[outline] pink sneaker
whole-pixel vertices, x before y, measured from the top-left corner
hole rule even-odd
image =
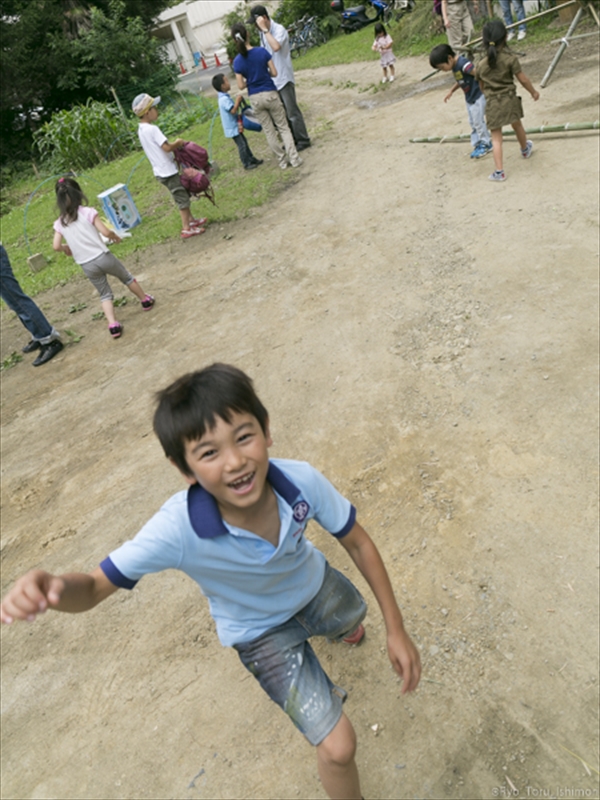
[[[153,306],[155,302],[155,301],[154,297],[148,294],[146,294],[144,298],[141,302],[141,307],[142,305],[143,310],[150,310]]]
[[[117,322],[112,325],[109,325],[109,331],[110,335],[114,338],[118,338],[122,335],[123,327],[120,323]]]
[[[365,633],[365,629],[361,622],[355,631],[351,634],[343,638],[343,642],[349,645],[357,645],[361,642],[364,637]]]

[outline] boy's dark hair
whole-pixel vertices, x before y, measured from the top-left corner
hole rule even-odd
[[[440,44],[433,48],[430,54],[429,61],[432,68],[436,69],[441,65],[447,63],[450,58],[455,56],[455,52],[451,46],[447,44]]]
[[[248,51],[246,45],[248,38],[248,33],[246,27],[241,23],[235,23],[231,30],[231,35],[239,54],[246,58]]]
[[[57,206],[60,212],[60,220],[61,224],[66,225],[77,220],[78,216],[78,209],[80,205],[89,203],[80,186],[77,181],[69,177],[60,177],[56,183],[55,188]]]
[[[153,427],[167,457],[172,459],[184,474],[193,475],[185,460],[185,442],[199,439],[215,426],[217,417],[230,424],[233,412],[252,414],[257,420],[265,434],[267,429],[268,413],[256,394],[251,380],[244,372],[233,366],[221,363],[216,363],[201,370],[184,375],[156,395],[158,403],[154,416]]]
[[[226,77],[223,73],[219,73],[214,75],[212,79],[212,84],[213,88],[219,93],[222,89],[223,83]]]
[[[482,32],[484,49],[487,56],[489,66],[493,69],[496,65],[499,50],[506,42],[507,31],[503,21],[496,19],[488,21],[484,26]]]

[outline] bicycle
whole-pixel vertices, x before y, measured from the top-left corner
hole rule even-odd
[[[306,15],[288,28],[288,32],[290,39],[290,53],[293,59],[297,57],[312,47],[319,46],[327,41],[327,38],[318,26],[318,22],[317,17],[309,17]]]

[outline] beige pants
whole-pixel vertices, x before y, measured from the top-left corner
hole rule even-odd
[[[287,121],[285,109],[277,91],[269,91],[251,95],[250,100],[258,120],[262,126],[266,136],[268,144],[276,156],[281,167],[287,166],[287,160],[293,166],[297,166],[300,162],[300,158],[295,146],[292,134]]]
[[[453,50],[458,54],[458,50],[464,43],[468,41],[473,30],[473,24],[466,0],[461,0],[458,2],[448,2],[447,11],[449,26],[447,30],[448,41]]]

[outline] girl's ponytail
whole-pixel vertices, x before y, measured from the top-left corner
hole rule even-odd
[[[88,201],[77,181],[69,177],[60,177],[55,186],[56,200],[58,208],[60,212],[60,220],[61,224],[66,225],[77,220],[78,216],[78,209],[80,205],[87,204]]]
[[[231,30],[231,35],[239,54],[246,58],[248,51],[246,45],[248,35],[245,26],[241,23],[236,23]]]
[[[504,24],[501,20],[494,19],[485,24],[483,30],[483,43],[489,65],[492,69],[495,68],[500,47],[506,43],[506,37],[507,33]]]

